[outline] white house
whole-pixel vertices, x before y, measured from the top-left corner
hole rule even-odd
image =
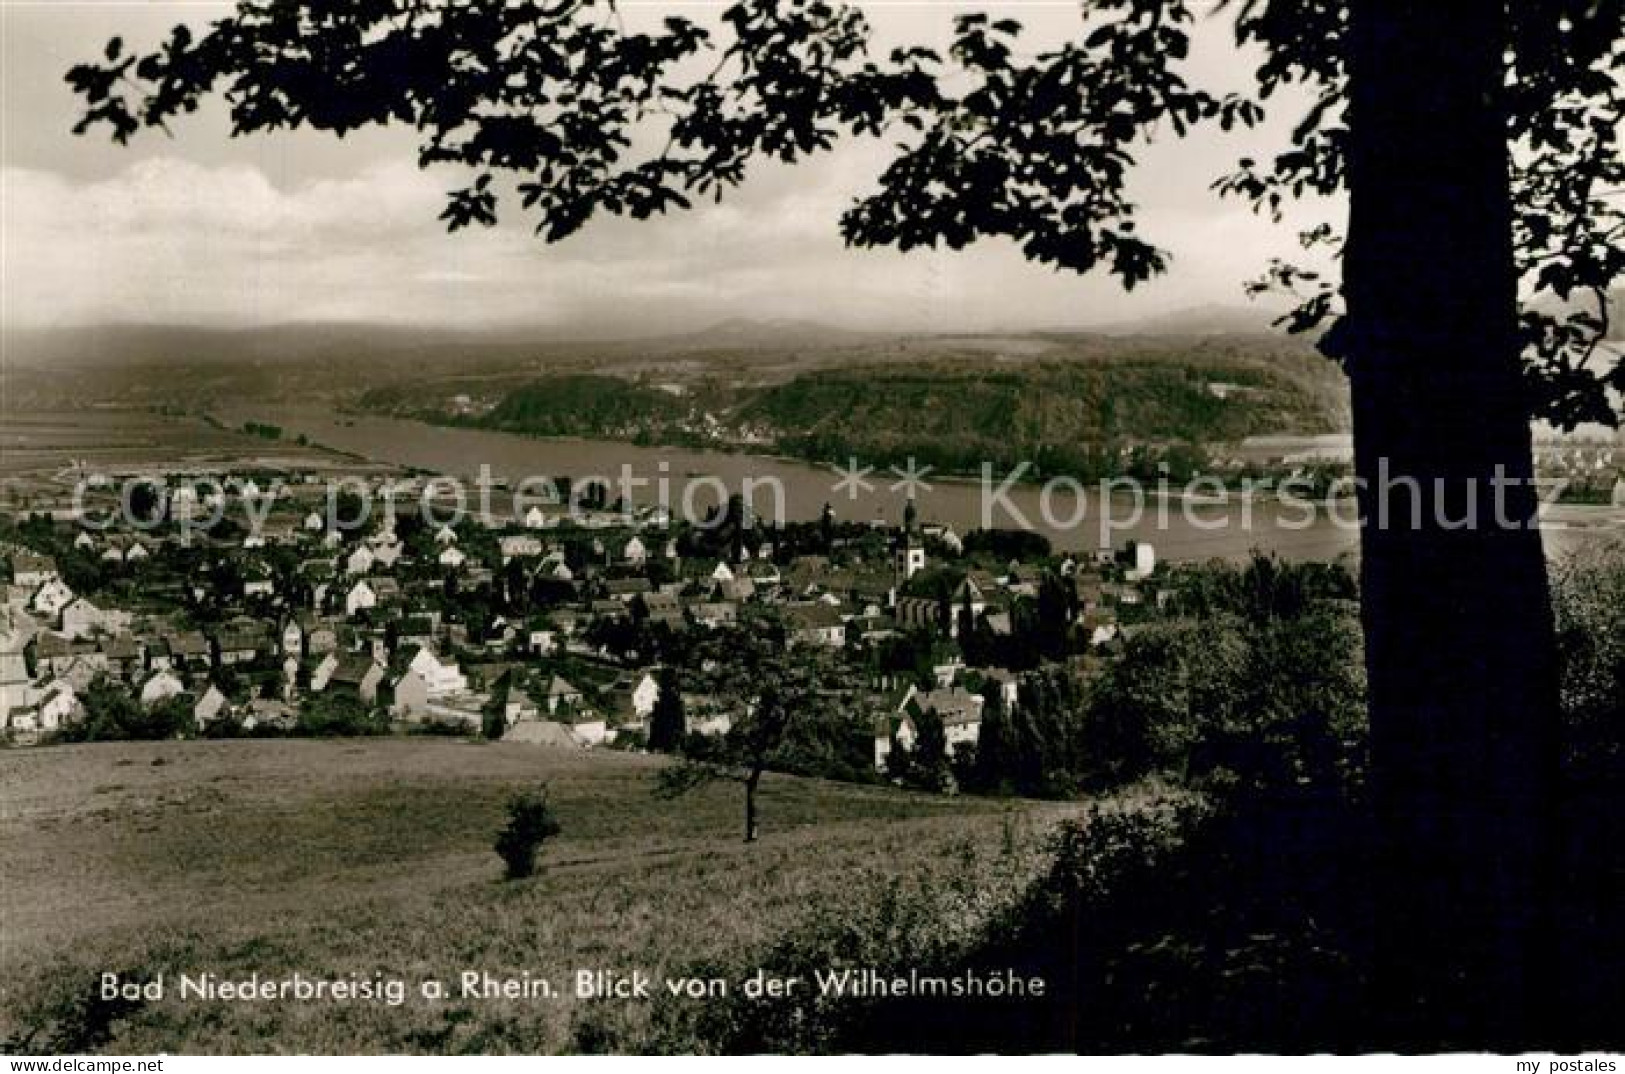
[[[898,708],[901,713],[913,716],[933,710],[942,722],[946,739],[950,750],[961,744],[975,744],[978,739],[984,700],[981,696],[960,687],[922,691],[912,685]]]
[[[312,692],[320,692],[325,690],[333,674],[338,668],[340,664],[339,656],[334,652],[330,652],[324,654],[310,671],[309,686]]]
[[[436,559],[441,566],[455,569],[461,567],[466,563],[467,557],[461,550],[454,546],[448,546],[441,551]]]
[[[362,575],[370,571],[376,562],[376,558],[372,550],[363,545],[353,550],[345,560],[344,570],[347,575]]]
[[[538,557],[543,554],[543,546],[540,538],[527,534],[501,536],[498,541],[499,550],[504,564],[516,558],[529,558]]]
[[[41,694],[37,704],[37,710],[40,730],[53,730],[74,719],[83,711],[74,686],[65,680],[58,679],[48,684]]]
[[[387,532],[369,542],[375,565],[386,568],[393,567],[402,557],[404,550],[403,546],[394,536],[392,532]]]
[[[15,637],[7,637],[4,642],[5,648],[0,651],[0,716],[10,709],[27,705],[33,698],[33,688],[28,671],[26,654],[14,647],[19,643]]]
[[[896,717],[884,716],[877,718],[874,730],[874,764],[877,771],[885,772],[895,738],[897,745],[906,750],[912,750],[917,737],[915,726],[910,716],[905,713]]]
[[[53,619],[59,615],[63,609],[75,599],[75,594],[60,578],[52,577],[42,583],[34,593],[30,603],[30,609],[39,615]]]
[[[845,644],[845,624],[840,610],[819,600],[811,603],[786,607],[783,612],[788,633],[787,642],[790,646],[811,645],[838,648]]]
[[[1129,564],[1124,576],[1127,581],[1139,581],[1151,576],[1155,569],[1156,561],[1153,545],[1143,541],[1131,541],[1128,546],[1126,552]]]
[[[36,708],[32,706],[13,707],[0,718],[0,726],[4,727],[18,744],[31,745],[38,741],[40,726],[39,716]]]
[[[429,712],[429,701],[427,685],[416,671],[408,668],[398,674],[387,677],[380,686],[379,697],[394,717],[407,719],[420,718]]]
[[[200,727],[204,727],[224,715],[227,705],[227,698],[212,682],[194,706],[193,715]]]
[[[571,707],[581,703],[584,695],[576,688],[558,675],[553,675],[549,681],[545,693],[547,707],[550,715],[556,714],[561,706]]]
[[[280,688],[283,700],[291,702],[298,691],[300,660],[298,656],[293,654],[289,654],[284,657],[281,667],[282,673]]]
[[[355,583],[345,595],[345,607],[347,615],[353,616],[362,610],[377,607],[378,600],[376,592],[364,579]]]
[[[141,685],[138,698],[144,706],[151,706],[184,692],[184,685],[178,676],[169,671],[158,671],[149,676]]]
[[[960,687],[923,691],[911,686],[895,714],[879,716],[876,721],[874,731],[874,763],[877,770],[885,771],[894,740],[903,749],[913,749],[918,737],[916,719],[928,711],[934,711],[941,720],[947,745],[950,751],[963,744],[975,745],[979,737],[983,698]]]
[[[423,680],[429,700],[437,700],[467,692],[468,686],[466,678],[454,662],[441,662],[429,648],[419,647],[407,665],[408,669],[414,672]]]
[[[354,697],[366,705],[373,705],[378,699],[379,691],[385,680],[385,667],[373,656],[354,654],[339,659],[336,666],[324,680],[321,689],[329,689]]]
[[[607,722],[604,718],[597,716],[589,718],[573,723],[570,729],[574,736],[584,745],[589,747],[601,745],[609,738],[609,732]]]
[[[627,542],[623,550],[623,558],[626,563],[637,566],[642,566],[648,559],[648,549],[640,537],[634,535]]]
[[[627,691],[627,696],[633,716],[641,718],[648,717],[653,711],[661,692],[658,681],[652,673],[645,671],[635,678]]]
[[[87,637],[101,631],[109,630],[105,614],[89,600],[80,597],[74,599],[62,608],[60,614],[60,633],[67,638],[76,639]]]

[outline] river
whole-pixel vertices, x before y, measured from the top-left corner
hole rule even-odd
[[[908,459],[858,460],[874,470],[843,486],[834,467],[750,454],[633,445],[615,441],[530,437],[511,433],[435,426],[400,418],[346,414],[316,406],[236,407],[221,416],[234,423],[252,419],[281,426],[286,437],[303,434],[316,444],[380,461],[466,478],[477,478],[482,470],[513,485],[536,477],[602,478],[617,490],[628,466],[638,504],[666,503],[680,517],[691,504],[701,514],[719,499],[719,489],[747,493],[759,514],[791,521],[816,519],[827,502],[843,520],[897,522],[907,499],[901,473]],[[1080,497],[1076,484],[1043,487],[1030,483],[1008,483],[1009,471],[998,471],[981,480],[946,480],[926,473],[915,491],[920,520],[952,526],[961,535],[977,527],[1031,528],[1045,535],[1058,550],[1087,551],[1133,539],[1151,543],[1160,558],[1171,560],[1240,559],[1257,550],[1295,560],[1332,560],[1358,551],[1350,503],[1329,512],[1264,497],[1218,501],[1115,492],[1109,496],[1092,487]],[[1550,554],[1560,555],[1603,534],[1625,535],[1625,512],[1609,508],[1549,508],[1542,528]]]

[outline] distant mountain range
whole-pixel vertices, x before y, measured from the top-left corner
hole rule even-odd
[[[898,341],[1153,337],[1161,339],[1231,337],[1281,337],[1284,333],[1272,324],[1282,311],[1278,306],[1206,304],[1154,315],[1088,326],[1057,326],[963,331],[879,330],[844,327],[802,319],[733,317],[690,331],[638,334],[597,323],[468,329],[315,322],[239,328],[109,323],[82,327],[44,328],[0,327],[0,346],[6,370],[42,366],[92,369],[134,364],[309,363],[455,361],[476,365],[505,364],[552,357],[563,351],[610,353],[632,351],[664,353],[825,350],[860,348]],[[1610,339],[1625,339],[1625,288],[1612,291]]]
[[[693,331],[650,335],[606,333],[603,326],[543,326],[488,329],[442,329],[342,323],[297,323],[237,328],[115,323],[80,327],[0,329],[6,367],[50,366],[90,369],[135,364],[209,365],[233,362],[291,364],[412,359],[433,356],[442,361],[452,358],[484,364],[540,357],[561,350],[643,350],[665,352],[772,350],[823,350],[866,346],[902,339],[952,338],[961,340],[1052,335],[1159,336],[1278,335],[1270,326],[1272,313],[1245,307],[1206,306],[1155,317],[1100,326],[1038,330],[932,332],[853,329],[800,319],[730,318]]]
[[[759,347],[820,349],[862,345],[898,337],[899,333],[844,328],[801,319],[771,319],[729,318],[693,332],[654,337],[648,340],[668,349],[730,350]]]

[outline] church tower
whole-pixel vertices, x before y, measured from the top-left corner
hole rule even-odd
[[[926,566],[926,551],[917,529],[917,510],[914,499],[911,495],[904,506],[902,526],[894,542],[894,554],[895,570],[899,583],[909,580]]]

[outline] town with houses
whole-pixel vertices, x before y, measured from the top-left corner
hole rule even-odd
[[[108,696],[148,714],[161,712],[175,736],[297,734],[347,719],[374,721],[394,731],[481,735],[562,748],[643,748],[662,690],[679,690],[689,735],[725,735],[738,715],[709,690],[694,644],[709,634],[768,617],[779,626],[784,649],[835,663],[855,733],[872,737],[873,769],[884,774],[892,750],[913,743],[926,712],[939,719],[950,750],[976,744],[988,697],[1019,707],[1022,675],[1044,654],[1083,679],[1100,651],[1171,596],[1151,545],[1141,542],[1083,557],[1053,554],[1041,537],[995,531],[965,535],[920,519],[910,499],[897,518],[838,523],[829,507],[819,521],[782,526],[758,525],[735,497],[720,525],[676,525],[660,511],[601,504],[585,514],[560,504],[532,505],[505,524],[472,518],[436,526],[409,512],[342,529],[331,525],[318,481],[219,472],[203,494],[198,474],[148,484],[141,525],[87,525],[81,512],[38,510],[4,519],[5,603],[0,618],[0,705],[6,745],[28,746],[66,739]],[[184,525],[202,494],[252,507],[252,528],[225,520],[201,534]],[[1058,634],[1058,645],[1035,645],[1020,633],[1038,628]],[[365,486],[381,497],[383,477]]]

